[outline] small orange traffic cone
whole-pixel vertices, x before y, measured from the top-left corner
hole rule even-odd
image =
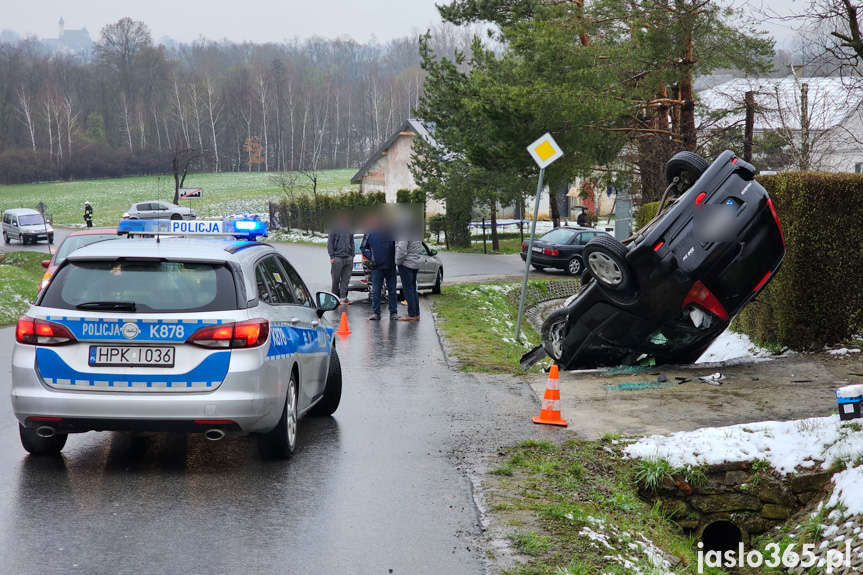
[[[340,335],[346,336],[352,333],[349,329],[347,319],[346,312],[342,312],[340,324],[339,329],[336,333]]]
[[[560,390],[558,380],[558,365],[552,365],[550,371],[547,386],[542,404],[540,415],[532,418],[534,423],[564,426],[568,425],[566,421],[562,419],[560,405]]]

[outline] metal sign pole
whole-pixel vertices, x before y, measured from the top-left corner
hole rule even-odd
[[[540,170],[534,209],[529,238],[525,263],[525,269],[516,326],[515,337],[515,341],[519,342],[520,331],[523,315],[528,277],[531,261],[535,231],[537,219],[545,169],[541,168]]]

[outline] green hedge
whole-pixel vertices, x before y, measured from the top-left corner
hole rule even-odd
[[[772,199],[785,234],[787,253],[781,270],[757,300],[746,307],[736,320],[736,327],[760,341],[781,344],[797,350],[820,350],[825,345],[845,341],[863,332],[863,209],[863,175],[801,172],[758,177],[758,181],[766,188]]]
[[[426,199],[424,190],[418,189],[410,190],[408,189],[398,189],[396,195],[396,203],[425,203]]]
[[[638,210],[635,219],[635,229],[632,231],[635,232],[641,229],[655,217],[659,202],[651,202],[642,205]]]
[[[280,224],[285,227],[310,231],[325,232],[327,225],[327,213],[333,210],[352,210],[386,203],[386,196],[384,192],[366,194],[356,191],[332,195],[324,194],[319,194],[315,197],[309,196],[300,196],[292,200],[283,200],[280,206]]]

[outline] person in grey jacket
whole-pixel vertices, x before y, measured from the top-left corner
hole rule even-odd
[[[353,234],[349,233],[345,225],[334,225],[328,236],[327,247],[331,264],[332,292],[338,296],[343,304],[350,304],[348,297],[348,287],[352,270],[354,254],[354,245]],[[342,224],[345,222],[337,222]]]
[[[395,261],[398,266],[404,296],[407,302],[407,315],[400,317],[398,321],[419,321],[420,315],[417,282],[417,277],[421,262],[422,241],[397,241],[395,247]]]

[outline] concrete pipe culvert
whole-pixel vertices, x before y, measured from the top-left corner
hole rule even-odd
[[[723,520],[719,520],[706,525],[702,531],[701,536],[701,540],[704,552],[713,551],[717,551],[721,553],[730,550],[736,551],[739,547],[740,543],[744,542],[744,533],[740,527],[729,521]]]

